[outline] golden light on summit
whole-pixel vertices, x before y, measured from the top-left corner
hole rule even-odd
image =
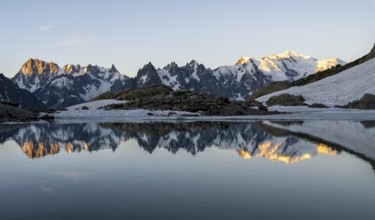
[[[250,59],[250,57],[241,57],[236,63],[236,65],[241,65],[247,63]]]
[[[35,65],[37,68],[37,70],[38,74],[42,74],[43,72],[43,65],[42,61],[41,61],[37,59],[35,61]]]
[[[281,72],[283,71],[279,68],[280,67],[273,62],[273,61],[266,58],[260,61],[259,69],[264,71],[267,72],[276,71]]]
[[[69,74],[72,73],[73,69],[71,65],[65,65],[64,68],[64,72]]]
[[[21,67],[20,72],[27,75],[32,75],[35,70],[37,74],[42,74],[49,70],[49,73],[53,74],[57,74],[59,69],[58,65],[52,62],[44,62],[43,60],[35,59],[31,59],[31,58],[27,60],[25,64]]]

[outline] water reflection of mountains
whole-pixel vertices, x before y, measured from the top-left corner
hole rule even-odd
[[[222,149],[232,149],[237,151],[239,156],[245,159],[256,157],[268,158],[273,161],[281,161],[287,163],[292,163],[311,158],[316,155],[324,154],[334,156],[340,151],[324,144],[302,139],[287,132],[269,129],[261,123],[238,123],[216,122],[192,122],[190,123],[138,123],[114,124],[110,123],[100,124],[91,123],[87,124],[41,124],[7,125],[0,125],[0,144],[10,139],[16,141],[26,155],[30,158],[40,158],[49,155],[53,155],[63,151],[68,153],[86,151],[91,152],[106,149],[116,150],[119,145],[132,139],[136,140],[141,148],[150,153],[154,152],[158,147],[173,153],[183,150],[193,155],[203,151],[207,148],[214,147]]]

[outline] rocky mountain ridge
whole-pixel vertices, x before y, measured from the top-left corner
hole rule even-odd
[[[201,91],[217,97],[225,96],[235,100],[242,100],[256,90],[276,81],[293,81],[331,67],[335,65],[341,65],[345,62],[338,59],[325,60],[321,61],[317,59],[294,52],[289,51],[282,54],[266,56],[261,59],[243,58],[236,65],[219,67],[215,69],[208,68],[194,60],[183,66],[178,66],[174,61],[161,69],[155,68],[151,62],[142,67],[134,78],[120,74],[114,65],[109,68],[100,67],[95,65],[82,66],[78,65],[65,65],[61,67],[53,62],[47,62],[37,59],[28,59],[12,80],[19,88],[28,90],[50,108],[59,109],[88,101],[105,92],[116,92],[122,89],[131,88],[140,88],[158,84],[163,84],[175,90]]]

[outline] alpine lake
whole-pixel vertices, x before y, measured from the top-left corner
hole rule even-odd
[[[375,219],[375,121],[326,121],[256,121],[238,122],[218,121],[127,123],[24,123],[0,124],[0,220],[18,219],[177,219],[324,219]]]

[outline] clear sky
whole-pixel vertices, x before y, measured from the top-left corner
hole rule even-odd
[[[14,75],[28,58],[36,58],[55,62],[61,66],[65,64],[93,64],[109,67],[114,63],[122,74],[134,76],[139,68],[150,61],[157,67],[162,67],[173,61],[182,66],[193,59],[212,68],[224,65],[234,64],[239,57],[244,56],[260,57],[270,54],[292,50],[319,58],[339,57],[349,62],[368,52],[375,42],[375,0],[282,0],[255,1],[249,0],[102,0],[0,0],[0,71],[9,77]]]

